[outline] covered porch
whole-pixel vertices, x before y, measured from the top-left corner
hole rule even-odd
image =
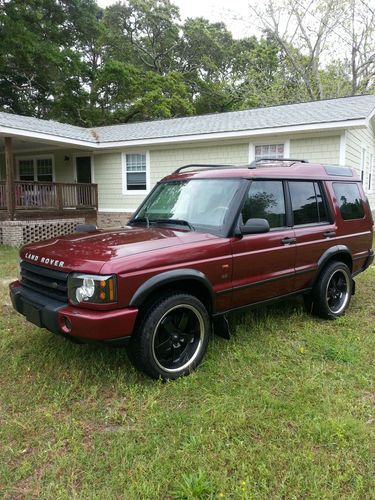
[[[75,212],[90,211],[96,213],[98,205],[97,186],[93,181],[93,168],[91,151],[75,150],[70,145],[63,147],[59,144],[49,144],[33,141],[28,138],[6,136],[2,138],[0,133],[0,215],[1,219],[13,220],[51,216],[71,217]]]
[[[62,144],[47,140],[40,140],[28,137],[4,135],[0,132],[0,244],[23,244],[38,239],[42,239],[71,232],[81,222],[96,223],[98,206],[98,189],[93,178],[92,150],[81,148],[77,149],[71,144]],[[44,227],[43,231],[37,229],[38,225]],[[18,236],[13,236],[16,231]]]

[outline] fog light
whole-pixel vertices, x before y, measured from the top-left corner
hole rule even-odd
[[[63,316],[61,320],[61,328],[64,333],[70,333],[72,329],[72,325],[70,320],[68,317],[64,316]]]

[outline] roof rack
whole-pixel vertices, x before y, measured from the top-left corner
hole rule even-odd
[[[189,164],[179,167],[172,173],[175,174],[179,173],[183,170],[189,168],[212,168],[216,169],[235,168],[244,168],[253,169],[257,168],[257,163],[266,162],[272,162],[276,163],[283,162],[293,162],[308,163],[308,160],[299,159],[279,158],[281,159],[269,158],[261,158],[253,161],[249,164],[244,165],[234,164]]]
[[[294,162],[305,163],[309,163],[308,160],[301,159],[281,158],[259,158],[261,159],[253,160],[247,168],[252,169],[257,168],[257,163],[266,162],[268,162],[267,161],[276,163],[281,162]]]
[[[183,166],[176,169],[172,174],[176,174],[182,171],[183,169],[195,167],[202,168],[233,168],[236,166],[232,164],[188,164]]]

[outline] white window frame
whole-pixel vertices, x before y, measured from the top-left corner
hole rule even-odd
[[[372,150],[369,154],[369,162],[368,177],[367,188],[367,192],[371,194],[375,190],[373,189],[374,183],[374,161],[375,163],[374,155],[374,151]]]
[[[23,160],[33,160],[34,176],[34,181],[23,181],[26,182],[39,182],[37,178],[37,160],[42,159],[51,159],[52,161],[52,182],[55,182],[55,162],[54,155],[48,154],[50,155],[33,155],[17,156],[16,159],[16,177],[19,182],[20,180],[20,175],[19,162]]]
[[[122,152],[122,189],[123,195],[132,195],[136,196],[143,195],[147,195],[150,191],[150,156],[149,151],[128,151],[126,152]],[[146,190],[127,190],[127,170],[126,155],[135,154],[145,155],[146,159]]]
[[[250,142],[249,145],[249,154],[248,158],[249,162],[250,163],[255,160],[255,150],[256,146],[265,146],[278,145],[282,144],[284,147],[284,151],[283,158],[289,158],[290,154],[290,140],[282,140],[272,139],[257,142]]]
[[[361,143],[360,167],[360,177],[365,191],[367,190],[366,179],[366,170],[367,156],[368,150],[367,145]]]

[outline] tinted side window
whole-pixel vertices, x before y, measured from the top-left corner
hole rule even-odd
[[[264,218],[268,221],[271,228],[283,227],[286,226],[286,218],[284,194],[283,184],[282,181],[253,181],[250,187],[242,212],[243,224],[250,218]]]
[[[322,193],[319,184],[316,182],[306,181],[296,181],[294,182],[289,182],[290,193],[294,220],[294,225],[312,224],[313,223],[326,222],[328,219]]]
[[[358,219],[364,217],[364,211],[359,190],[357,184],[353,183],[334,183],[333,187],[337,200],[340,210],[342,216],[344,220]]]

